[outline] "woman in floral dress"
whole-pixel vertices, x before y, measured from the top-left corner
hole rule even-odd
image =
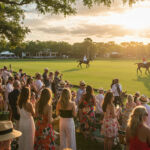
[[[111,150],[113,145],[113,141],[116,136],[117,136],[118,132],[119,124],[117,120],[117,115],[115,107],[113,103],[114,99],[113,94],[112,92],[107,92],[104,99],[104,104],[103,102],[102,108],[104,113],[104,117],[102,126],[101,131],[102,135],[104,135],[104,150]]]
[[[86,89],[86,94],[83,95],[79,103],[79,107],[82,111],[80,118],[81,118],[80,120],[81,126],[81,130],[85,137],[87,137],[91,132],[95,130],[94,126],[95,118],[94,107],[96,104],[95,97],[93,93],[93,88],[91,86],[87,86]]]
[[[37,150],[55,150],[54,136],[54,132],[52,126],[52,107],[51,103],[52,97],[52,93],[50,89],[46,88],[42,91],[40,99],[37,103],[36,108],[36,112],[37,120],[36,125],[35,140],[34,149]]]

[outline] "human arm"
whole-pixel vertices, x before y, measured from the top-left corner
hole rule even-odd
[[[96,106],[96,99],[94,95],[93,98],[94,106]]]
[[[58,101],[56,108],[56,114],[57,116],[61,113],[59,113],[60,105],[60,101]]]
[[[32,103],[30,102],[26,104],[28,105],[26,106],[27,108],[26,107],[27,111],[29,111],[32,115],[34,118],[35,114],[35,109],[33,107]]]
[[[110,110],[113,118],[116,118],[117,116],[116,111],[114,105],[111,104],[109,107],[110,107]]]
[[[77,113],[76,115],[76,106],[74,102],[73,103],[72,113],[73,117],[76,117]]]
[[[52,124],[51,123],[53,122],[52,113],[52,105],[49,105],[48,108],[48,123]]]

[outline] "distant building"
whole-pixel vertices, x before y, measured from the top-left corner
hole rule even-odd
[[[111,54],[110,52],[110,57],[113,58],[120,58],[121,56],[122,55],[118,52],[112,52]]]
[[[19,58],[13,53],[8,51],[4,51],[0,53],[0,59],[4,59],[13,58]]]
[[[53,52],[50,50],[41,50],[43,51],[39,51],[34,54],[36,55],[31,54],[33,53],[27,52],[22,52],[22,58],[56,58],[58,54],[57,52]]]

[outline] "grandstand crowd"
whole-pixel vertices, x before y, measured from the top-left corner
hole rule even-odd
[[[18,150],[58,150],[74,150],[78,149],[76,143],[76,131],[80,132],[88,142],[99,139],[93,133],[98,129],[101,139],[103,139],[104,146],[104,150],[112,150],[116,144],[122,145],[122,149],[133,150],[150,150],[150,113],[149,98],[137,92],[134,94],[126,94],[122,89],[119,79],[113,79],[109,90],[104,90],[101,86],[95,94],[91,85],[87,85],[83,80],[79,82],[79,86],[77,90],[67,81],[63,80],[63,75],[59,71],[51,72],[46,67],[43,74],[37,73],[32,77],[28,75],[21,69],[17,72],[10,71],[5,65],[0,71],[0,150],[12,150],[10,149]],[[59,139],[59,143],[56,144],[56,139]],[[94,150],[94,144],[92,149]]]

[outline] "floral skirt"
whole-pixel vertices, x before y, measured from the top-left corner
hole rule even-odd
[[[81,130],[83,131],[87,131],[91,132],[95,131],[95,115],[94,111],[90,111],[89,113],[85,112],[83,112],[83,114],[81,122],[80,121],[81,126]]]
[[[116,118],[104,118],[101,130],[101,134],[105,136],[105,137],[112,138],[117,136],[118,134],[119,124]]]
[[[54,136],[54,132],[51,124],[43,123],[40,122],[42,121],[37,121],[36,128],[35,137],[34,150],[55,150]]]

